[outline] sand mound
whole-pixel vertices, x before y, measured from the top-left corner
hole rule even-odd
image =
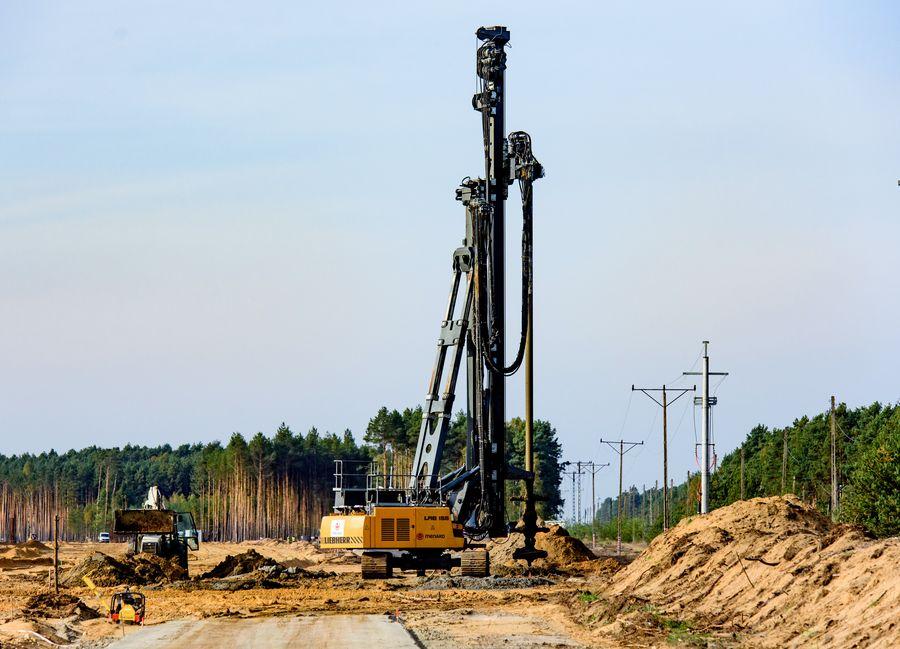
[[[33,558],[17,559],[4,558],[0,558],[0,569],[10,569],[29,568],[37,566],[43,566],[52,565],[52,558],[42,557],[37,557]]]
[[[539,568],[550,568],[568,570],[577,564],[587,561],[593,561],[597,557],[578,539],[570,536],[564,528],[558,525],[552,525],[547,532],[540,532],[536,535],[535,544],[537,549],[546,551],[548,555],[546,559],[537,559],[533,565]],[[488,545],[492,565],[510,567],[521,567],[525,564],[513,558],[515,550],[524,546],[524,536],[518,532],[513,532],[508,537],[491,541]]]
[[[246,552],[236,555],[229,555],[221,562],[209,571],[201,575],[199,579],[217,579],[250,573],[268,567],[281,567],[275,560],[260,554],[255,549],[251,549]]]
[[[610,608],[610,601],[597,603],[600,620],[636,607],[654,611],[654,615],[693,621],[701,627],[725,630],[756,646],[865,646],[877,640],[879,646],[900,646],[900,573],[900,538],[870,541],[856,528],[834,524],[790,496],[746,500],[714,511],[707,516],[687,518],[666,533],[658,536],[636,560],[617,574],[606,593],[621,606]]]
[[[580,561],[572,563],[567,566],[567,570],[572,573],[595,576],[607,576],[619,572],[626,564],[614,558],[599,558],[584,561]]]
[[[287,560],[280,560],[284,566],[306,567],[321,564],[352,564],[360,562],[360,557],[349,550],[321,550],[316,543],[308,541],[298,540],[291,541],[279,539],[266,539],[248,541],[244,544],[265,548],[271,548],[279,557],[288,556]]]
[[[322,550],[314,543],[307,541],[296,541],[290,544],[290,552],[296,553],[296,557],[301,560],[311,562],[307,565],[321,564],[325,563],[332,564],[351,564],[360,562],[360,557],[356,555],[352,551],[344,550]]]
[[[24,617],[31,619],[40,618],[67,618],[75,616],[82,620],[92,619],[100,617],[100,613],[86,604],[80,598],[64,593],[57,594],[53,593],[41,593],[28,599],[23,608]]]
[[[151,554],[142,553],[120,559],[116,559],[100,552],[94,552],[67,572],[60,583],[67,586],[83,586],[82,578],[87,575],[97,586],[112,586],[124,584],[141,585],[179,581],[187,578],[187,572],[176,563]]]
[[[14,561],[33,560],[45,558],[49,558],[53,551],[50,547],[36,540],[30,540],[11,546],[0,554],[0,561],[5,559]]]
[[[281,562],[281,565],[287,568],[297,568],[304,569],[316,564],[317,562],[309,559],[297,558],[293,558]]]

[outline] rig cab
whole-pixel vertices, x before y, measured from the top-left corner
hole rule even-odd
[[[396,474],[387,476],[376,472],[374,463],[335,461],[335,514],[323,517],[320,532],[320,548],[352,550],[362,555],[362,577],[367,578],[383,578],[392,576],[394,569],[422,572],[431,569],[448,569],[461,565],[463,574],[469,576],[486,576],[489,572],[488,554],[483,548],[467,548],[463,525],[454,521],[450,507],[439,502],[439,491],[428,494],[416,491],[410,492],[404,487],[410,477]]]

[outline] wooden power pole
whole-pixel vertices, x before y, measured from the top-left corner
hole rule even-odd
[[[678,392],[677,396],[669,402],[667,398],[667,389],[665,385],[658,389],[654,388],[641,388],[639,389],[632,385],[632,391],[639,391],[643,393],[656,403],[662,408],[663,418],[663,475],[664,497],[663,520],[663,531],[667,530],[669,526],[669,513],[668,500],[666,492],[668,479],[667,448],[667,407],[688,392],[696,391],[696,386],[684,389],[675,389],[674,392]],[[661,392],[661,401],[657,400],[650,392]]]
[[[59,595],[59,514],[57,513],[54,520],[54,556],[53,560],[54,574],[54,583],[55,593]]]
[[[600,469],[610,466],[610,463],[600,464],[592,462],[587,464],[591,475],[591,513],[592,546],[596,548],[596,506],[595,483],[595,476]]]
[[[623,496],[623,455],[636,446],[643,445],[643,441],[639,442],[633,442],[621,440],[617,442],[600,439],[600,443],[607,445],[619,454],[620,461],[619,464],[619,492],[617,508],[617,555],[621,555],[621,534],[622,518]],[[628,448],[624,448],[627,443]]]
[[[690,508],[691,502],[691,481],[690,470],[688,469],[686,473],[686,477],[685,506],[685,516],[690,516],[691,514]]]
[[[783,456],[782,461],[781,484],[781,495],[785,495],[786,483],[787,462],[788,456],[788,448],[787,427],[783,431]]]
[[[837,442],[836,431],[835,396],[831,395],[830,423],[831,443],[831,514],[832,520],[836,520],[839,506],[838,499],[838,481],[836,455],[837,457],[836,446]]]

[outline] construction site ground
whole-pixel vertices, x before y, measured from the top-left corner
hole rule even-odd
[[[538,540],[552,555],[529,573],[506,558],[518,541],[515,536],[492,547],[494,577],[476,579],[436,573],[420,577],[408,573],[385,581],[360,580],[356,558],[322,552],[311,543],[270,541],[239,543],[205,543],[191,556],[189,581],[176,573],[140,572],[162,582],[134,585],[148,596],[145,627],[119,627],[91,614],[92,609],[104,614],[103,605],[115,588],[101,585],[101,601],[74,577],[94,566],[110,566],[99,552],[126,562],[124,544],[61,543],[62,576],[70,576],[57,599],[49,587],[49,547],[0,546],[0,647],[49,647],[53,644],[86,647],[182,646],[188,636],[192,647],[360,646],[377,647],[659,647],[676,645],[730,647],[900,647],[900,538],[872,540],[857,529],[836,525],[789,497],[746,500],[682,522],[643,549],[628,547],[632,560],[593,556],[560,528]],[[104,579],[116,580],[113,570]]]

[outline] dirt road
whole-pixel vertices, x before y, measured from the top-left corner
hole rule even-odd
[[[129,628],[125,637],[107,646],[111,649],[135,649],[147,647],[165,649],[188,646],[194,649],[218,649],[245,648],[276,649],[292,647],[327,647],[331,649],[386,648],[415,649],[419,646],[402,625],[391,621],[385,615],[323,615],[241,619],[180,620],[139,628]]]

